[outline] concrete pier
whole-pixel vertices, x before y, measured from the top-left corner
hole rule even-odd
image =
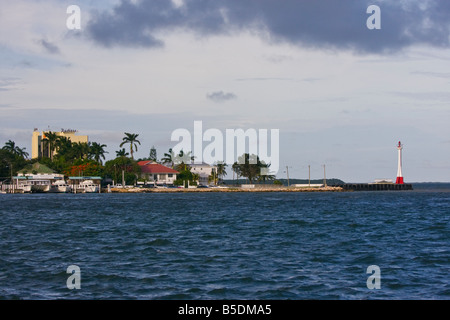
[[[341,187],[346,191],[386,191],[413,190],[412,184],[395,184],[367,183],[347,183],[342,185],[338,185],[336,186]]]

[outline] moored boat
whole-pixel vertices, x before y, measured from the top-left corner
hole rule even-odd
[[[50,184],[51,186],[50,180],[44,180],[37,179],[35,180],[27,180],[26,183],[20,184],[18,185],[18,189],[22,190],[23,193],[40,193],[49,192],[50,190]]]
[[[78,185],[78,189],[81,189],[82,192],[89,193],[98,193],[99,191],[99,186],[96,184],[91,180],[85,180]]]
[[[49,192],[56,193],[68,193],[72,191],[72,187],[63,180],[58,180],[51,185],[50,188]]]
[[[46,181],[42,181],[44,182],[39,181],[38,183],[31,184],[31,193],[40,193],[49,192],[50,188],[50,184],[45,182],[48,182]]]

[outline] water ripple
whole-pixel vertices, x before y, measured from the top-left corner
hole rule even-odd
[[[0,218],[0,299],[279,299],[448,299],[450,295],[448,275],[450,270],[449,193],[414,192],[309,193],[248,193],[168,194],[36,195],[1,195]],[[81,289],[76,291],[66,289],[67,267],[74,264],[81,268]],[[381,290],[374,291],[367,288],[366,281],[369,276],[365,271],[369,265],[379,265],[381,272]]]

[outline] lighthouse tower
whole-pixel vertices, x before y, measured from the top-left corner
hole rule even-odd
[[[398,169],[396,181],[396,184],[404,184],[404,182],[402,172],[402,151],[403,147],[400,141],[399,140],[397,148],[398,150]]]

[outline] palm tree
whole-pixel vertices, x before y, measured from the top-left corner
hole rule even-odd
[[[25,147],[23,148],[16,147],[16,154],[20,157],[24,158],[24,159],[28,157],[29,155],[29,153],[25,151],[26,148]]]
[[[69,138],[64,136],[60,136],[58,140],[56,141],[55,145],[57,153],[57,158],[63,158],[67,160],[70,160],[76,158],[72,142]]]
[[[116,157],[121,157],[125,156],[125,157],[129,155],[128,151],[127,153],[125,149],[126,148],[123,148],[118,151],[116,151]]]
[[[198,186],[199,183],[200,175],[196,173],[192,173],[192,181],[197,183]]]
[[[168,152],[169,153],[164,153],[164,157],[160,159],[163,164],[171,164],[171,168],[173,169],[174,165],[175,155],[171,147]]]
[[[4,147],[1,149],[8,151],[12,153],[15,153],[17,147],[14,141],[10,140],[7,141],[9,142],[6,142]]]
[[[83,159],[84,159],[88,158],[89,154],[90,147],[90,143],[80,142],[74,142],[76,143],[72,143],[72,146],[74,154],[74,158]]]
[[[184,152],[184,150],[180,150],[179,154],[175,157],[174,162],[177,163],[185,163],[191,161],[192,161],[196,158],[190,154],[192,154],[192,151]]]
[[[271,163],[267,164],[263,161],[261,161],[260,169],[260,173],[258,177],[258,181],[263,181],[264,185],[266,182],[267,181],[272,181],[276,179],[276,176],[272,174],[269,174],[269,170]],[[266,174],[261,174],[261,170],[262,171],[264,170]]]
[[[7,141],[9,142],[6,142],[4,147],[2,149],[10,152],[11,153],[23,158],[25,158],[29,156],[29,154],[24,150],[27,148],[21,148],[17,146],[16,145],[14,141],[10,140]]]
[[[48,159],[49,157],[52,161],[53,159],[53,153],[56,148],[57,144],[57,140],[58,141],[60,137],[54,132],[50,131],[46,132],[45,131],[44,137],[42,140],[45,144],[46,142],[48,153]]]
[[[104,144],[100,144],[94,141],[90,147],[89,153],[94,157],[94,160],[100,164],[102,164],[102,162],[101,158],[105,159],[105,155],[103,154],[108,153],[108,152],[103,149],[108,146]]]
[[[183,162],[176,164],[173,168],[179,172],[187,171],[185,172],[191,172],[191,167]]]
[[[216,171],[219,182],[222,178],[223,181],[223,177],[227,175],[226,167],[229,166],[226,163],[222,162],[218,162],[216,165],[217,171]]]
[[[64,153],[71,149],[72,145],[72,143],[70,139],[64,136],[62,136],[56,141],[55,146],[58,153],[59,154]]]
[[[121,148],[124,144],[130,143],[130,150],[131,158],[134,159],[133,156],[133,151],[134,153],[133,146],[136,152],[137,150],[137,144],[141,144],[139,140],[137,140],[138,134],[126,133],[125,131],[125,138],[124,136],[123,141],[120,145]]]

